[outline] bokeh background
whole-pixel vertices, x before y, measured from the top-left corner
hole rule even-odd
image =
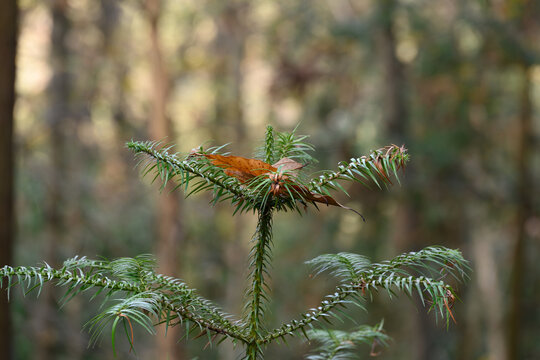
[[[352,197],[338,200],[364,213],[365,224],[354,213],[336,208],[310,209],[306,215],[286,214],[275,218],[274,265],[272,271],[273,303],[268,320],[273,326],[318,303],[336,285],[330,277],[312,278],[304,262],[321,253],[345,251],[362,253],[377,261],[434,244],[461,249],[472,266],[470,282],[456,286],[460,297],[453,310],[458,324],[439,324],[417,300],[380,294],[367,304],[369,312],[351,311],[358,323],[377,324],[382,318],[393,341],[378,359],[540,359],[540,199],[537,194],[540,177],[540,1],[534,0],[21,0],[2,0],[0,30],[5,36],[14,25],[8,4],[19,5],[13,147],[9,139],[9,116],[2,114],[3,165],[14,148],[14,237],[4,235],[4,261],[12,265],[60,264],[74,255],[113,258],[154,252],[162,272],[180,277],[231,313],[240,313],[251,237],[256,222],[252,214],[233,216],[227,203],[210,208],[207,194],[186,198],[179,192],[159,192],[159,186],[142,177],[124,143],[129,140],[164,140],[177,144],[177,151],[185,153],[201,144],[216,145],[230,142],[229,151],[249,157],[260,143],[267,123],[278,130],[309,134],[319,160],[312,170],[335,168],[336,163],[391,143],[405,144],[412,157],[401,184],[386,191],[369,191],[358,185],[346,185]],[[81,329],[101,304],[81,295],[59,310],[62,289],[49,285],[38,298],[13,291],[10,306],[13,327],[0,326],[0,337],[13,345],[13,359],[113,359],[109,338],[88,349],[88,332]],[[216,348],[205,348],[206,338],[179,342],[183,330],[153,336],[137,331],[134,353],[122,339],[117,346],[118,359],[237,359],[239,350],[226,343]],[[290,339],[287,345],[268,348],[267,359],[300,359],[311,347],[300,339]],[[2,64],[9,63],[9,53],[2,47]],[[11,82],[5,66],[1,83]],[[7,184],[10,173],[6,170],[0,183]],[[368,345],[358,355],[369,359]],[[351,323],[335,324],[349,330]],[[9,216],[1,224],[7,229]]]

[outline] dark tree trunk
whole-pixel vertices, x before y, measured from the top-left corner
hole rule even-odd
[[[15,96],[15,64],[17,43],[18,13],[17,0],[2,0],[0,4],[0,125],[0,245],[0,267],[7,265],[12,265],[15,217],[14,212],[14,152],[13,129],[14,120],[13,115]],[[0,296],[0,350],[8,360],[13,358],[12,335],[10,313],[6,293],[2,292]]]

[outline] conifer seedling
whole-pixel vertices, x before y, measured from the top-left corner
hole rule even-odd
[[[374,326],[363,325],[349,331],[328,328],[334,319],[355,305],[361,307],[381,289],[392,295],[399,291],[420,298],[422,303],[448,324],[454,317],[451,310],[456,295],[454,289],[445,281],[449,275],[460,281],[467,278],[468,266],[460,251],[438,246],[427,247],[419,251],[402,254],[388,261],[373,263],[361,255],[351,253],[323,254],[307,262],[317,274],[327,272],[340,281],[334,291],[322,299],[319,305],[272,329],[265,323],[265,311],[272,295],[268,283],[269,266],[272,260],[272,216],[279,211],[296,211],[290,216],[300,216],[310,207],[331,206],[357,212],[334,200],[333,191],[346,192],[341,182],[354,181],[368,187],[384,187],[392,184],[392,178],[398,179],[398,170],[403,169],[410,157],[403,146],[390,145],[338,164],[337,170],[320,172],[318,176],[310,179],[304,167],[317,161],[309,155],[315,148],[306,142],[307,137],[285,132],[277,133],[268,125],[264,142],[254,158],[236,157],[224,152],[224,147],[198,148],[183,156],[172,152],[173,147],[156,142],[130,142],[126,145],[140,157],[144,174],[151,174],[163,184],[173,180],[188,195],[208,191],[212,196],[211,204],[228,201],[232,206],[231,215],[244,212],[255,212],[258,217],[250,255],[248,284],[245,294],[244,314],[236,316],[226,313],[210,300],[203,297],[181,280],[155,272],[155,259],[150,254],[107,261],[76,257],[66,260],[61,268],[55,269],[46,264],[39,267],[3,267],[0,271],[0,278],[9,295],[11,288],[18,283],[25,293],[35,289],[39,294],[45,282],[51,281],[66,288],[64,302],[90,289],[97,290],[92,297],[104,297],[104,309],[86,324],[94,344],[109,327],[113,351],[119,324],[126,330],[128,340],[133,347],[133,326],[140,326],[152,334],[157,325],[184,326],[186,335],[206,336],[210,345],[230,341],[243,349],[243,360],[262,359],[269,343],[285,341],[289,337],[301,336],[316,341],[320,346],[306,359],[354,359],[358,354],[356,347],[361,343],[386,344],[388,340],[381,323]]]

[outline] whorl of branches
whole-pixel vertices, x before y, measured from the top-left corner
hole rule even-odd
[[[340,182],[347,181],[354,181],[368,187],[374,184],[379,187],[392,184],[391,177],[398,179],[398,170],[404,168],[409,156],[405,147],[393,145],[372,151],[369,155],[351,159],[350,162],[340,162],[336,171],[327,170],[312,180],[301,170],[288,171],[276,166],[275,171],[256,176],[242,183],[238,177],[228,175],[226,169],[207,158],[214,156],[229,156],[229,153],[222,151],[226,145],[205,149],[201,146],[188,154],[170,153],[174,146],[164,145],[160,142],[139,142],[131,141],[126,145],[140,157],[144,175],[154,173],[153,181],[161,179],[163,186],[171,179],[175,179],[179,188],[183,188],[187,196],[209,190],[213,196],[212,204],[229,199],[235,208],[234,213],[258,210],[262,210],[270,199],[275,210],[295,210],[300,212],[302,205],[315,202],[347,208],[336,202],[330,195],[330,191],[339,191],[349,195]],[[280,159],[292,159],[302,167],[317,161],[308,153],[315,148],[305,141],[308,136],[297,136],[294,131],[290,133],[276,133],[268,126],[264,145],[256,153],[259,159],[268,165]],[[285,179],[280,182],[282,196],[272,196],[276,179]],[[248,161],[252,159],[239,158]]]

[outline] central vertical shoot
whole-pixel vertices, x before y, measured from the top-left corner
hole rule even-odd
[[[267,301],[266,291],[268,287],[265,281],[266,266],[271,253],[272,223],[272,219],[273,203],[271,197],[261,205],[258,211],[258,222],[256,231],[253,238],[254,245],[250,254],[250,268],[252,269],[250,274],[251,286],[247,294],[248,303],[246,305],[248,320],[250,342],[247,345],[245,359],[252,360],[262,357],[262,350],[257,340],[261,339],[263,330],[261,322],[263,317],[264,307],[263,301]],[[267,126],[264,148],[264,159],[266,163],[273,163],[274,141],[274,135],[272,126]]]
[[[262,338],[264,329],[262,322],[265,306],[264,302],[268,299],[267,293],[268,287],[265,281],[266,268],[269,262],[269,256],[271,252],[272,224],[272,215],[273,207],[271,202],[267,202],[258,212],[258,222],[256,232],[253,239],[254,245],[251,251],[250,258],[250,267],[252,270],[250,274],[251,285],[248,292],[248,302],[246,305],[248,312],[249,337],[251,341],[248,345],[246,351],[246,359],[254,360],[262,357],[262,351],[257,341]]]

